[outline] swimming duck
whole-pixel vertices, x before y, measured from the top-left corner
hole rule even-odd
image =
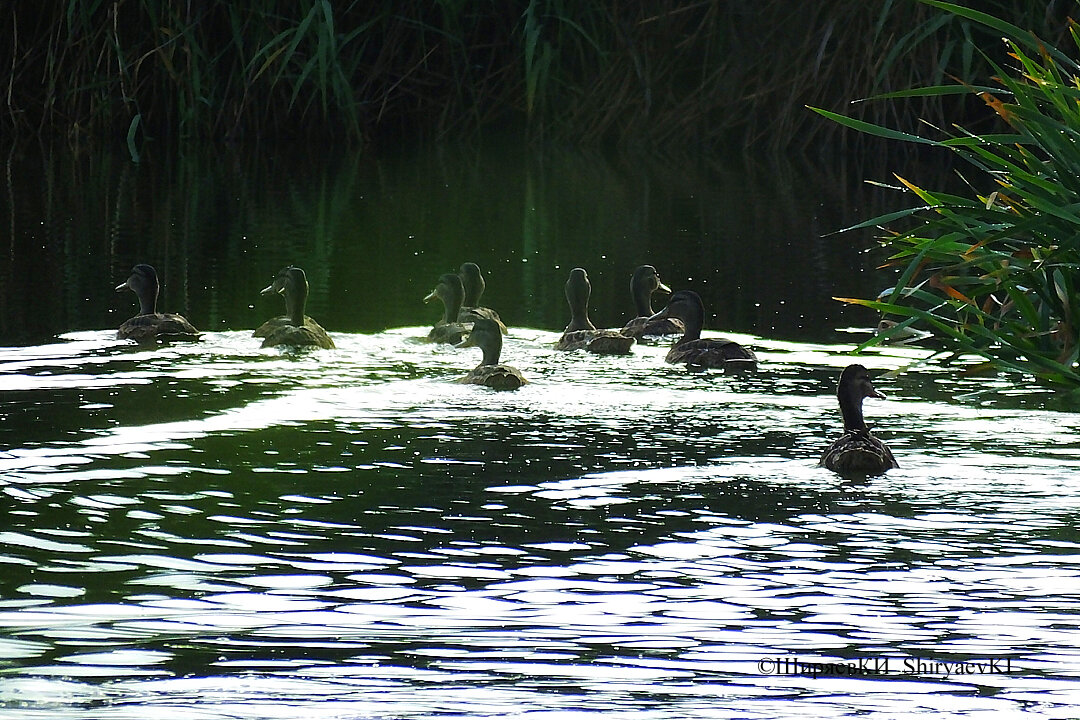
[[[159,292],[159,283],[157,274],[154,268],[147,264],[138,264],[133,267],[127,280],[114,288],[118,292],[128,288],[137,295],[140,306],[139,314],[123,322],[117,332],[117,339],[131,339],[140,344],[152,343],[158,340],[177,340],[194,341],[199,339],[199,331],[185,318],[178,314],[156,312],[156,305]]]
[[[441,300],[444,306],[444,314],[442,319],[438,321],[429,333],[428,341],[458,345],[471,329],[471,324],[462,324],[458,319],[464,295],[464,288],[460,277],[455,274],[447,273],[440,276],[435,288],[424,299],[425,303],[431,302],[437,299]]]
[[[478,318],[474,323],[471,331],[466,339],[456,346],[461,347],[480,347],[483,352],[482,363],[456,382],[483,385],[498,390],[515,390],[528,382],[517,369],[499,362],[502,346],[502,332],[498,324],[489,318]]]
[[[470,323],[479,318],[488,318],[495,322],[499,327],[503,335],[507,334],[508,330],[496,311],[479,305],[480,298],[486,289],[486,283],[479,267],[476,263],[468,262],[461,265],[458,274],[462,281],[464,290],[464,298],[457,318],[460,323]]]
[[[565,285],[565,295],[571,311],[571,320],[556,346],[556,350],[569,350],[584,349],[597,354],[628,354],[635,340],[615,330],[598,330],[588,318],[588,304],[591,293],[591,286],[586,271],[581,268],[573,268]]]
[[[908,326],[897,329],[900,323],[896,321],[883,318],[879,322],[874,331],[875,336],[888,336],[880,342],[884,344],[901,345],[907,345],[919,342],[933,337],[932,333]]]
[[[260,295],[281,294],[285,301],[287,315],[271,319],[258,328],[253,335],[263,338],[262,347],[287,346],[309,346],[331,349],[335,348],[335,344],[323,328],[315,321],[304,314],[309,287],[305,272],[298,266],[287,266],[278,273],[271,285],[261,290]]]
[[[692,290],[682,290],[672,294],[665,308],[649,318],[650,322],[668,318],[677,318],[685,324],[684,334],[667,353],[666,363],[684,363],[691,367],[720,368],[727,370],[752,370],[757,368],[757,356],[750,350],[727,338],[700,338],[704,318],[704,307],[700,296]]]
[[[885,398],[883,394],[875,389],[864,366],[852,363],[842,371],[837,388],[837,395],[844,423],[844,434],[830,445],[821,456],[820,465],[840,474],[877,475],[899,466],[886,444],[873,435],[863,419],[862,402],[866,397]]]
[[[642,265],[635,269],[630,281],[630,290],[635,306],[637,316],[628,322],[621,330],[622,334],[639,339],[668,335],[683,335],[686,326],[681,320],[671,317],[653,321],[649,321],[654,314],[651,303],[652,294],[658,290],[669,294],[673,291],[661,281],[655,267],[648,265]]]

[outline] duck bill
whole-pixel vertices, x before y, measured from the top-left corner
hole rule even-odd
[[[664,292],[670,295],[672,292],[671,288],[662,282],[659,282],[656,289],[660,291]]]
[[[471,333],[460,342],[454,345],[455,349],[456,348],[476,347],[476,343],[474,341]]]
[[[864,389],[865,397],[869,397],[879,399],[886,399],[886,395],[880,391],[875,388],[872,384],[868,383]]]
[[[274,285],[271,285],[261,290],[259,294],[263,296],[268,295],[274,294],[281,291],[276,289]]]
[[[434,290],[422,299],[424,303],[428,303],[438,299],[438,295],[436,290]]]
[[[125,282],[120,284],[115,287],[115,292],[120,292],[124,290],[129,288],[129,284],[126,280]]]

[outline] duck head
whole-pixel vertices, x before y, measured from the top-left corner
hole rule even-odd
[[[651,295],[658,290],[671,294],[672,290],[661,281],[655,267],[648,265],[642,265],[635,269],[630,281],[630,289],[635,305],[637,317],[651,317],[654,313],[651,303]]]
[[[474,323],[471,331],[466,339],[456,345],[456,347],[480,347],[483,353],[483,359],[480,365],[495,365],[499,364],[502,346],[502,334],[501,329],[493,320],[486,318],[477,318]]]
[[[673,318],[681,320],[686,328],[683,341],[694,340],[698,339],[704,322],[704,306],[700,296],[693,290],[681,290],[672,294],[664,308],[649,318],[649,322],[667,318]]]
[[[862,411],[862,403],[865,398],[873,398],[884,399],[885,395],[876,389],[871,382],[867,369],[860,364],[853,364],[848,366],[842,371],[837,388],[837,395],[845,425],[845,430],[862,430],[866,429]]]
[[[159,292],[159,283],[157,274],[154,268],[147,264],[138,264],[133,267],[129,276],[125,282],[118,285],[115,289],[118,292],[129,289],[135,293],[140,303],[140,315],[152,314],[156,312],[156,304]]]
[[[444,316],[441,324],[448,324],[456,322],[464,297],[464,287],[461,279],[457,274],[447,273],[440,276],[434,289],[424,298],[424,302],[428,303],[438,299],[444,303]]]
[[[571,323],[566,327],[565,332],[572,332],[582,330],[595,330],[595,327],[588,317],[588,305],[591,294],[591,285],[586,272],[583,268],[573,268],[565,285],[565,295],[571,311]]]
[[[464,298],[462,303],[464,307],[479,307],[480,298],[483,294],[486,288],[486,283],[479,267],[476,263],[468,262],[461,265],[458,274],[463,284],[464,290]]]
[[[279,271],[272,284],[260,291],[260,295],[281,294],[286,302],[286,313],[295,327],[303,326],[305,308],[309,287],[306,275],[302,268],[295,266],[288,266]]]

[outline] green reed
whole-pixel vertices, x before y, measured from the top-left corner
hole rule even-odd
[[[824,111],[818,111],[844,125],[875,135],[947,149],[971,166],[964,195],[930,190],[897,175],[904,188],[918,199],[917,206],[863,222],[858,227],[909,225],[904,229],[892,230],[883,242],[893,253],[889,264],[902,270],[891,292],[875,300],[847,299],[901,319],[898,327],[864,344],[871,345],[893,337],[912,324],[930,330],[949,352],[982,356],[995,366],[1023,371],[1054,385],[1079,387],[1080,277],[1080,65],[1067,53],[1012,24],[973,10],[935,0],[922,0],[927,4],[985,25],[1007,38],[1008,69],[986,59],[994,74],[990,85],[947,85],[924,88],[904,95],[945,96],[960,93],[980,98],[986,113],[997,121],[993,130],[975,134],[957,125],[937,139],[903,133]],[[1080,47],[1078,26],[1069,24],[1074,54]]]
[[[769,0],[753,3],[677,0],[572,2],[568,0],[340,0],[277,0],[177,2],[165,0],[70,0],[50,3],[12,2],[0,19],[0,54],[6,125],[19,132],[62,132],[76,141],[109,137],[125,140],[134,157],[147,140],[298,138],[361,141],[374,137],[445,137],[492,127],[524,128],[531,137],[651,147],[808,147],[834,136],[835,126],[805,111],[806,104],[841,111],[853,98],[942,81],[949,72],[973,77],[986,63],[970,41],[992,46],[998,39],[967,17],[939,12],[911,0],[837,0],[828,4]],[[849,109],[862,120],[879,123],[915,117],[937,120],[964,109],[956,96],[926,95],[901,98],[892,106],[864,104]],[[1060,26],[1059,1],[1042,7],[1024,0],[986,0],[984,5],[1022,25],[1035,28]]]

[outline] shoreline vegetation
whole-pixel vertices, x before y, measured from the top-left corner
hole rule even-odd
[[[15,136],[62,137],[75,146],[125,142],[134,159],[147,140],[170,147],[189,141],[330,140],[362,144],[398,138],[429,140],[465,137],[487,130],[519,130],[530,140],[592,145],[692,148],[695,152],[740,146],[757,151],[792,152],[829,144],[848,151],[871,141],[805,110],[810,105],[913,133],[921,120],[937,125],[969,120],[977,106],[961,95],[902,96],[888,103],[850,103],[854,99],[941,83],[949,77],[984,77],[1002,49],[999,36],[981,24],[913,0],[727,3],[710,0],[572,3],[561,0],[535,0],[506,3],[295,0],[177,3],[166,0],[70,0],[54,3],[15,2],[0,18],[4,97],[0,127]],[[979,7],[1053,41],[1066,33],[1065,15],[1075,3],[988,0]]]
[[[897,172],[898,190],[912,197],[914,205],[861,222],[856,228],[878,227],[887,231],[881,243],[892,252],[888,265],[900,272],[896,285],[874,300],[837,298],[874,309],[896,322],[890,329],[863,344],[862,348],[898,337],[909,328],[931,332],[943,355],[982,356],[990,367],[1030,374],[1039,381],[1063,389],[1080,387],[1080,152],[1080,30],[1080,26],[1069,20],[1070,47],[1061,49],[1030,30],[973,9],[936,0],[920,0],[926,4],[979,23],[1001,35],[1008,52],[1003,63],[987,57],[991,70],[986,76],[908,91],[926,97],[965,94],[981,103],[989,130],[976,130],[957,122],[911,134],[818,109],[818,113],[843,126],[885,139],[945,149],[958,158],[957,171],[963,182],[961,191],[931,190]]]

